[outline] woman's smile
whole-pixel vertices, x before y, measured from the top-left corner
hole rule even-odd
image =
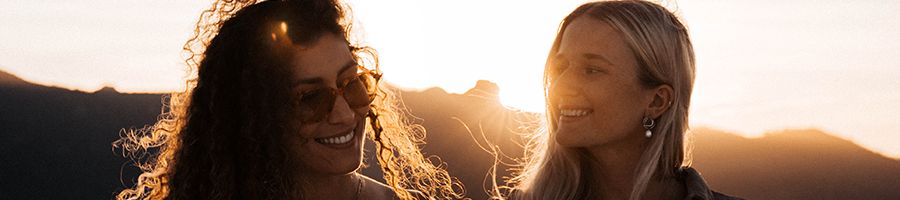
[[[327,147],[334,149],[345,149],[352,146],[357,146],[355,142],[358,139],[356,131],[356,127],[346,131],[341,131],[343,132],[341,135],[324,137],[314,138],[315,143]]]
[[[339,145],[348,143],[353,138],[355,129],[351,129],[351,130],[345,132],[345,134],[336,136],[326,137],[315,138],[314,140],[319,143],[321,144],[328,145]]]

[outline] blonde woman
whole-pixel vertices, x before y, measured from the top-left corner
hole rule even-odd
[[[688,112],[694,77],[695,58],[687,30],[675,15],[659,5],[644,1],[604,1],[584,4],[567,16],[563,21],[548,57],[544,75],[547,121],[545,131],[536,135],[529,144],[522,170],[512,181],[513,189],[509,199],[728,199],[732,198],[710,190],[697,171],[685,165],[684,135],[688,127]]]
[[[138,163],[145,172],[138,178],[136,187],[119,192],[118,199],[390,199],[459,198],[459,185],[445,170],[435,166],[420,153],[419,146],[423,138],[421,127],[404,123],[395,106],[393,98],[378,82],[380,75],[373,50],[353,43],[350,36],[350,20],[343,5],[336,0],[261,1],[224,0],[215,2],[202,16],[197,26],[197,36],[185,45],[191,56],[187,61],[197,77],[189,81],[190,90],[174,94],[168,111],[153,128],[128,134],[115,144],[148,162]],[[358,173],[362,160],[364,142],[368,138],[376,144],[376,156],[387,183],[381,183]],[[152,157],[140,157],[142,152],[151,152]]]

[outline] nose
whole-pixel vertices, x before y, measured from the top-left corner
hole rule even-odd
[[[327,118],[327,122],[331,124],[353,124],[355,118],[356,113],[351,109],[343,96],[338,96],[335,100],[335,102],[331,111]]]
[[[577,77],[571,75],[571,68],[564,71],[551,82],[550,92],[552,97],[560,97],[573,96],[577,95],[578,91],[577,84],[573,83],[577,81]]]

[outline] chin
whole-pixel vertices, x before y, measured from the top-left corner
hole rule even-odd
[[[339,168],[338,173],[345,174],[353,172],[358,170],[362,165],[362,152],[360,149],[360,154],[354,156],[355,159],[350,160],[346,163],[348,164],[343,165]]]
[[[554,137],[555,141],[562,147],[574,148],[587,146],[588,145],[587,141],[582,138],[574,137],[573,136],[580,134],[569,131],[566,132],[557,132]]]
[[[361,162],[356,162],[354,164],[338,168],[337,170],[332,173],[336,174],[348,174],[356,171],[360,168],[361,164]]]
[[[607,135],[596,135],[601,133],[590,131],[567,131],[565,132],[557,132],[553,138],[561,147],[570,148],[581,148],[601,146],[609,144],[617,140],[617,139],[611,136]]]
[[[351,173],[359,169],[362,165],[362,146],[355,146],[342,151],[342,153],[332,154],[321,154],[321,152],[311,152],[307,151],[306,154],[301,154],[300,157],[301,162],[307,172],[310,173],[322,175],[341,175]]]
[[[359,169],[361,165],[361,159],[346,158],[335,162],[329,165],[326,163],[317,163],[322,165],[311,167],[314,171],[321,174],[330,175],[341,175],[351,173]]]

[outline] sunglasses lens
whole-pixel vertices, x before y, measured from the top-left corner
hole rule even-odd
[[[331,111],[337,97],[333,89],[325,88],[320,88],[304,93],[298,102],[298,110],[301,121],[306,122],[318,122],[324,119]],[[346,101],[349,107],[354,108],[360,108],[368,106],[373,100],[374,88],[368,88],[374,80],[370,76],[363,75],[349,81],[343,88],[343,93],[341,94]]]
[[[368,106],[372,101],[370,98],[370,93],[366,83],[364,83],[365,77],[361,76],[351,81],[345,86],[343,95],[347,102],[350,107],[354,108],[358,108]]]
[[[334,101],[336,97],[330,90],[323,88],[322,89],[318,89],[304,93],[302,97],[299,102],[299,111],[301,120],[305,122],[313,122],[321,120],[331,109],[333,106]]]

